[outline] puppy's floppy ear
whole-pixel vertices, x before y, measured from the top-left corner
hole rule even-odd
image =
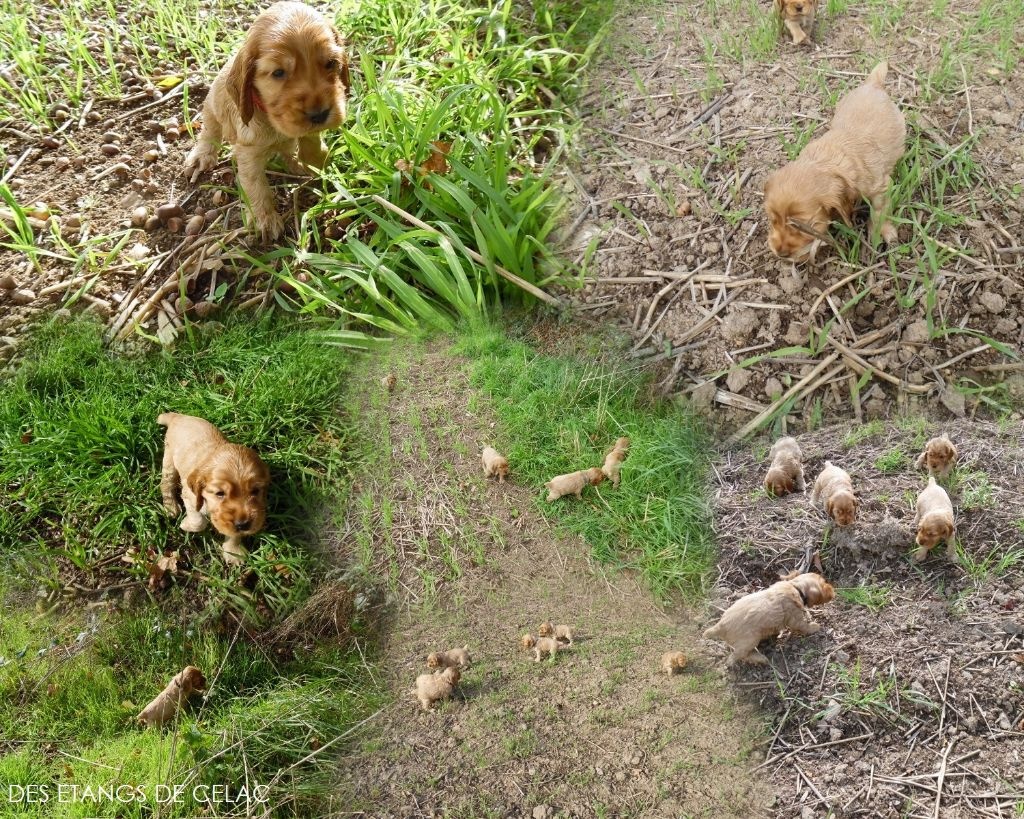
[[[954,526],[951,522],[947,521],[943,521],[943,539],[947,540],[953,536],[955,531]]]
[[[349,68],[349,46],[347,42],[332,24],[331,29],[333,38],[336,44],[341,50],[341,55],[339,59],[339,76],[347,95],[351,88]]]
[[[255,90],[253,82],[259,50],[259,45],[260,36],[259,31],[255,26],[250,31],[243,46],[235,56],[232,63],[231,69],[227,77],[227,85],[231,95],[239,110],[243,124],[249,124],[254,114],[254,99]]]
[[[207,474],[205,469],[197,469],[189,476],[188,483],[189,488],[193,493],[196,499],[196,507],[197,511],[202,509],[205,501],[203,494],[203,490],[207,482]]]
[[[847,225],[851,224],[852,216],[858,198],[856,190],[846,177],[834,171],[828,178],[827,189],[821,193],[820,203],[827,213],[836,215]]]

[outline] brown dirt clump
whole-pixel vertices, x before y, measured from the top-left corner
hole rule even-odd
[[[832,428],[799,437],[810,487],[826,458],[849,471],[862,504],[856,524],[843,530],[830,525],[821,511],[810,506],[809,494],[770,499],[761,488],[767,451],[733,453],[717,466],[716,527],[721,548],[720,579],[713,595],[723,607],[741,594],[761,589],[819,552],[823,573],[837,589],[837,600],[813,614],[825,629],[810,638],[791,638],[769,648],[770,667],[738,666],[734,682],[774,716],[773,736],[761,769],[785,798],[776,816],[994,816],[1019,804],[1024,790],[1019,761],[1024,728],[1024,607],[1022,478],[1016,467],[1023,434],[1020,424],[953,423],[938,430],[916,421],[886,428],[879,424],[845,429]],[[927,477],[913,467],[926,438],[946,430],[961,451],[959,465],[950,482],[963,565],[953,566],[937,548],[921,565],[910,562],[915,500]]]
[[[364,728],[354,751],[340,771],[339,814],[375,816],[513,816],[534,817],[614,815],[751,817],[762,813],[772,796],[748,774],[758,731],[749,710],[721,688],[721,675],[693,653],[694,637],[684,610],[666,614],[631,577],[607,574],[589,561],[586,544],[561,538],[534,509],[537,488],[515,485],[515,463],[506,484],[484,481],[478,455],[491,426],[482,400],[469,386],[463,363],[440,350],[404,349],[387,365],[398,381],[390,396],[368,377],[368,402],[384,405],[385,427],[366,431],[368,441],[380,441],[383,455],[377,480],[365,483],[353,501],[338,549],[369,562],[390,581],[397,612],[381,658],[397,700]],[[424,713],[410,692],[429,652],[467,645],[473,658],[454,699]],[[518,641],[546,620],[573,625],[576,642],[553,660],[535,663]],[[692,660],[685,670],[671,678],[659,669],[663,652],[682,649]]]

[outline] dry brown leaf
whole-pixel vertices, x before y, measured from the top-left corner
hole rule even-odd
[[[449,165],[446,158],[450,151],[452,146],[452,142],[436,141],[431,142],[431,154],[425,162],[419,168],[421,175],[425,175],[431,173],[442,174],[446,174],[450,169]]]
[[[177,572],[178,551],[174,551],[166,555],[162,555],[156,561],[149,564],[149,589],[154,590],[164,586],[170,580],[166,577],[168,574],[173,575]]]

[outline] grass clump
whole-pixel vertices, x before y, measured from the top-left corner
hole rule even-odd
[[[491,397],[500,426],[493,444],[509,458],[518,481],[540,487],[553,476],[603,464],[605,454],[619,436],[629,436],[633,444],[622,467],[620,488],[614,490],[608,482],[586,491],[581,502],[566,498],[550,505],[538,497],[539,508],[585,539],[598,560],[640,572],[656,595],[701,590],[715,555],[705,483],[709,463],[706,440],[695,418],[679,407],[649,398],[646,377],[612,364],[580,361],[537,354],[528,347],[494,332],[482,331],[464,338],[455,348],[472,358],[472,382]]]
[[[842,588],[836,588],[836,596],[845,601],[866,608],[873,613],[877,613],[889,603],[890,595],[890,588],[885,584],[878,585],[862,584],[856,587]]]

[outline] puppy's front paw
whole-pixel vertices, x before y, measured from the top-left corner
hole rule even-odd
[[[895,226],[890,222],[886,222],[881,226],[880,234],[883,242],[887,245],[898,243],[898,232]]]
[[[912,558],[913,562],[918,563],[922,562],[927,556],[928,550],[922,547],[918,547],[912,554]]]
[[[822,628],[821,624],[813,623],[808,623],[804,628],[804,633],[808,635],[814,634],[820,632]]]
[[[202,174],[213,169],[217,163],[217,147],[199,141],[192,149],[187,156],[184,166],[184,174],[190,184],[194,184]]]
[[[280,237],[284,230],[284,221],[280,214],[275,210],[271,209],[254,211],[252,215],[252,231],[260,236],[261,241],[265,242],[275,240]]]
[[[188,532],[196,533],[204,531],[208,525],[208,520],[202,515],[198,513],[194,513],[186,516],[180,526],[183,531]]]
[[[248,552],[240,541],[229,539],[223,544],[222,553],[226,564],[230,567],[239,566],[243,564],[248,554]]]
[[[163,508],[169,517],[175,518],[181,513],[181,507],[178,501],[172,497],[165,497],[163,500]]]

